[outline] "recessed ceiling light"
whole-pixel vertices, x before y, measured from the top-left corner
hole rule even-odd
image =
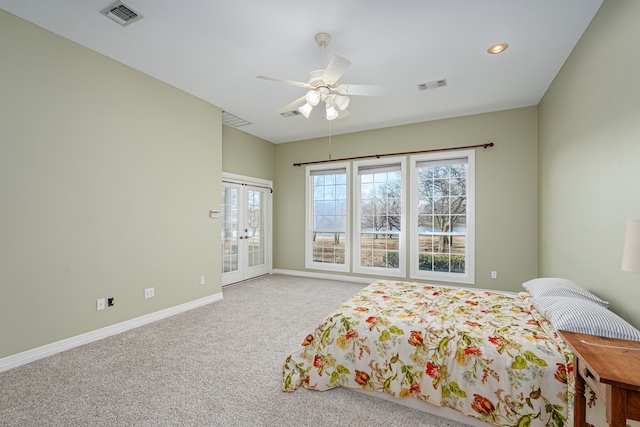
[[[508,44],[506,43],[501,43],[492,46],[488,48],[487,52],[490,54],[497,54],[502,52],[508,48]]]

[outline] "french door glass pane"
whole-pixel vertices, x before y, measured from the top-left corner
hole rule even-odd
[[[265,199],[263,191],[248,190],[248,209],[249,217],[247,234],[249,247],[249,267],[261,265],[265,264]]]
[[[238,213],[237,209],[238,203],[238,189],[222,187],[222,272],[226,273],[238,270]]]

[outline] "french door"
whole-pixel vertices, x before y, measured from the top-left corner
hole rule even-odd
[[[271,266],[271,186],[270,182],[234,175],[224,174],[222,186],[222,285],[226,285],[269,273]]]

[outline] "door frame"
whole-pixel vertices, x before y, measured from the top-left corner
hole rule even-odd
[[[265,261],[267,274],[271,274],[272,270],[272,200],[273,186],[272,181],[232,173],[222,172],[222,187],[226,184],[238,185],[244,187],[256,187],[266,189],[266,193],[267,197],[265,201],[265,227],[266,231],[265,242]],[[232,281],[225,280],[225,275],[230,276],[237,276],[237,274],[221,272],[223,286],[249,279],[254,277],[247,277],[246,272],[242,273],[240,280],[233,279]]]

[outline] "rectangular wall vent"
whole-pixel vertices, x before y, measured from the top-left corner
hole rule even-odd
[[[230,125],[234,127],[239,127],[248,125],[252,124],[252,123],[228,112],[224,111],[222,113],[222,122],[225,124]]]
[[[293,111],[289,111],[282,113],[281,112],[281,116],[286,117],[284,118],[292,117],[302,114],[297,110],[291,110]]]
[[[119,1],[117,1],[101,11],[101,13],[116,22],[122,26],[126,26],[142,18],[143,16],[126,5]]]
[[[442,87],[447,86],[447,80],[445,79],[441,79],[443,80],[438,80],[425,83],[416,85],[420,91],[433,89]]]

